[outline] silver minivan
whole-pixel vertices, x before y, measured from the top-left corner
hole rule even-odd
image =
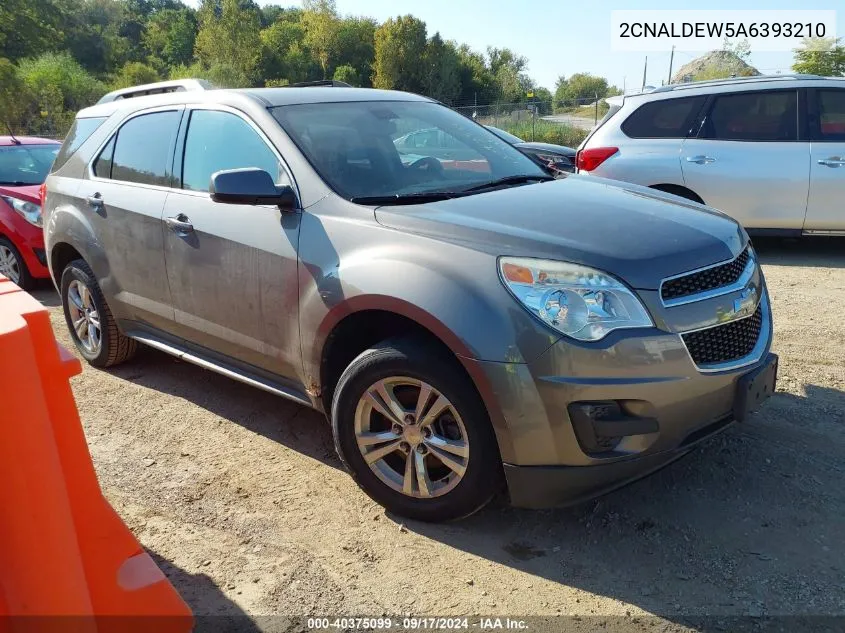
[[[845,234],[845,79],[798,75],[775,75],[665,86],[646,93],[608,99],[611,108],[603,121],[582,144],[576,160],[579,172],[645,185],[715,207],[737,219],[752,233],[783,235],[818,234]]]

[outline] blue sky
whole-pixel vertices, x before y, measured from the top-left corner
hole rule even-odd
[[[734,0],[711,0],[706,4],[676,0],[651,0],[647,2],[599,1],[587,2],[552,0],[528,2],[516,0],[336,0],[339,13],[370,16],[382,21],[392,16],[410,13],[427,22],[429,35],[438,30],[444,38],[466,43],[482,52],[488,45],[510,48],[529,59],[529,74],[540,84],[552,89],[558,75],[568,76],[576,72],[588,72],[606,77],[621,88],[624,80],[628,87],[641,85],[642,80],[644,53],[610,52],[610,12],[615,9],[838,9],[837,34],[845,35],[845,5],[841,2],[824,2],[785,0],[739,3]],[[789,71],[792,61],[792,52],[755,54],[752,50],[751,63],[763,72]],[[662,53],[648,53],[648,84],[657,85],[668,76],[669,51]],[[675,69],[703,53],[676,51],[674,65]],[[283,0],[273,0],[284,5]]]

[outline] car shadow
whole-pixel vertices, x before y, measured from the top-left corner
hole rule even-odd
[[[154,552],[148,552],[152,558],[193,612],[195,621],[192,633],[258,633],[262,630],[252,618],[222,592],[212,578],[205,574],[193,574],[180,568]]]
[[[36,287],[29,293],[46,308],[61,307],[61,299],[50,281],[39,281]]]
[[[508,507],[502,500],[460,523],[440,525],[404,521],[406,529],[480,558],[586,593],[573,611],[584,614],[591,594],[610,597],[681,625],[708,630],[745,630],[745,625],[762,626],[766,617],[842,615],[841,581],[845,572],[845,497],[841,485],[843,470],[835,443],[824,453],[815,453],[830,437],[794,426],[792,411],[799,407],[839,412],[831,423],[845,425],[845,393],[835,389],[808,385],[805,398],[779,392],[750,420],[706,441],[685,458],[652,475],[594,501],[568,509],[529,511]],[[810,630],[796,620],[789,623],[789,630]],[[540,591],[526,578],[526,594]],[[845,442],[840,429],[837,436],[840,448]],[[749,621],[748,616],[762,617],[764,621]]]
[[[163,352],[144,346],[139,346],[138,353],[132,362],[105,370],[115,377],[161,392],[185,399],[214,414],[334,468],[343,468],[336,454],[330,427],[324,415],[307,407],[180,360]]]
[[[804,237],[796,239],[753,237],[752,242],[762,264],[766,265],[789,266],[803,266],[837,268],[845,268],[845,237]]]

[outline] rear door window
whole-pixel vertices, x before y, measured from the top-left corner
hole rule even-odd
[[[845,90],[817,90],[817,94],[818,121],[817,128],[813,130],[813,140],[822,141],[845,142]]]
[[[79,118],[75,119],[53,164],[51,171],[55,171],[65,164],[76,151],[94,132],[106,119],[106,117],[97,117],[95,118]]]
[[[128,182],[161,186],[170,186],[169,166],[181,116],[181,111],[166,111],[140,115],[129,120],[118,130],[111,169],[111,179]]]
[[[722,94],[715,98],[701,131],[701,138],[717,140],[748,141],[797,141],[798,125],[797,90],[781,91],[768,90],[756,92]]]
[[[694,120],[704,103],[706,97],[698,96],[654,101],[643,105],[632,113],[622,125],[622,131],[631,138],[687,138]]]
[[[96,177],[109,179],[111,177],[111,173],[116,137],[112,137],[103,149],[93,165],[93,170]]]

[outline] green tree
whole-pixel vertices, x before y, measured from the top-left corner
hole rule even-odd
[[[280,20],[262,31],[260,35],[261,45],[260,75],[266,80],[286,80],[290,82],[298,82],[319,77],[321,70],[319,65],[311,56],[304,45],[305,29],[299,22]]]
[[[401,90],[420,93],[423,89],[423,59],[425,54],[427,40],[425,23],[411,15],[388,19],[375,32],[375,51],[373,85],[377,88]]]
[[[486,104],[495,102],[499,96],[499,88],[495,77],[488,66],[483,55],[472,50],[465,44],[457,46],[450,42],[449,46],[455,49],[458,59],[459,66],[460,90],[458,101],[467,104],[471,103]]]
[[[562,84],[560,84],[556,93],[556,100],[561,96],[568,105],[581,104],[605,97],[608,91],[608,81],[604,78],[595,76],[588,73],[576,73]],[[561,90],[561,85],[566,86]]]
[[[25,113],[30,100],[27,87],[23,80],[19,77],[17,67],[9,60],[5,58],[0,58],[0,134],[6,134],[6,125],[22,131]]]
[[[195,50],[197,59],[207,68],[225,69],[230,79],[246,77],[250,81],[255,73],[260,56],[260,13],[258,7],[249,0],[204,0],[198,13],[199,29],[196,39]]]
[[[141,62],[127,62],[117,75],[112,83],[111,89],[117,89],[156,82],[161,79],[155,68]]]
[[[551,114],[553,109],[553,95],[549,90],[543,87],[535,87],[532,91],[534,95],[532,98],[528,98],[527,101],[533,104],[537,109],[538,114],[543,115]]]
[[[302,23],[305,28],[305,44],[319,62],[322,70],[322,78],[326,79],[329,75],[330,63],[337,53],[341,23],[336,11],[335,0],[304,0],[304,12],[302,16]]]
[[[63,134],[69,126],[78,110],[94,104],[106,91],[105,86],[90,74],[66,52],[61,53],[45,53],[37,58],[22,60],[19,65],[18,75],[33,98],[31,115],[35,126],[40,127],[43,133]]]
[[[376,21],[370,18],[360,17],[347,17],[340,21],[335,62],[338,66],[343,65],[348,65],[354,68],[359,78],[360,85],[367,87],[372,85],[371,80],[374,58],[374,36],[377,26]]]
[[[792,68],[795,72],[825,76],[845,76],[845,47],[840,43],[841,39],[827,38],[813,39],[805,38],[801,48],[794,50],[795,57]]]
[[[0,5],[0,56],[14,62],[25,57],[34,56],[46,51],[55,49],[60,42],[61,36],[60,25],[64,17],[63,7],[57,6],[50,0],[1,0]]]
[[[168,67],[177,66],[181,64],[188,64],[192,61],[197,31],[197,22],[195,12],[189,8],[185,7],[179,9],[165,9],[152,15],[147,23],[143,36],[143,44],[151,58],[161,60],[161,65]]]
[[[357,70],[352,65],[347,64],[336,67],[332,79],[347,83],[353,86],[361,86],[361,79]]]
[[[556,81],[554,97],[554,108],[560,108],[567,107],[568,101],[568,82],[565,76],[560,75]]]
[[[453,103],[461,92],[459,65],[460,66],[458,54],[454,47],[443,41],[439,33],[435,33],[427,43],[423,61],[423,91],[425,95],[446,103]]]
[[[240,69],[222,62],[216,62],[207,67],[198,61],[190,66],[181,65],[171,70],[171,79],[195,78],[204,79],[210,82],[217,88],[238,88],[251,87],[253,83],[252,79],[244,74]]]

